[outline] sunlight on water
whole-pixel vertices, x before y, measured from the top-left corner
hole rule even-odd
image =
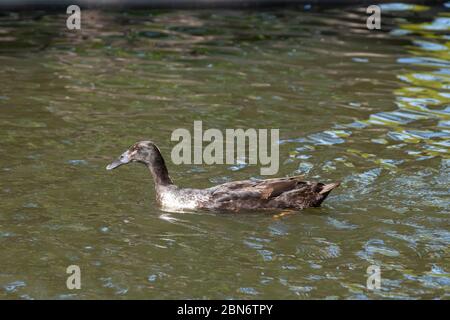
[[[0,298],[42,299],[143,298],[329,298],[449,298],[449,266],[450,96],[449,17],[445,8],[399,4],[383,5],[383,31],[367,31],[364,8],[301,12],[289,11],[245,12],[179,11],[107,13],[95,11],[86,12],[82,32],[67,32],[64,28],[64,15],[35,15],[4,13],[0,16],[0,126],[2,134],[0,168],[0,251],[2,258],[0,274]],[[259,167],[241,161],[235,165],[172,165],[170,133],[177,128],[192,129],[194,120],[202,120],[205,128],[280,128],[280,176],[303,174],[307,180],[342,181],[341,187],[332,193],[322,207],[284,216],[262,213],[221,215],[207,212],[165,213],[156,206],[151,180],[143,168],[134,164],[111,173],[104,170],[106,163],[137,140],[153,139],[166,157],[172,178],[181,186],[208,187],[222,182],[259,177]],[[72,264],[81,265],[83,290],[74,292],[66,289],[66,267]],[[382,267],[382,290],[372,292],[366,288],[366,270],[371,264]]]

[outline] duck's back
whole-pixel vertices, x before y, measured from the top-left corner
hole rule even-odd
[[[227,183],[208,189],[211,196],[208,201],[204,204],[207,208],[221,210],[230,210],[235,211],[244,210],[267,209],[291,209],[300,210],[309,207],[319,207],[331,191],[339,185],[339,183],[326,184],[314,182],[310,182],[300,181],[301,177],[290,177],[288,178],[282,178],[263,180],[247,180]]]

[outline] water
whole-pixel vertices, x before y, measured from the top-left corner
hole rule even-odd
[[[445,7],[388,5],[382,13],[382,31],[367,31],[364,9],[329,10],[304,12],[287,10],[261,12],[239,11],[83,12],[82,32],[65,30],[65,15],[3,13],[0,18],[0,257],[0,298],[42,299],[145,298],[274,298],[281,299],[450,298],[450,239],[449,192],[450,100],[449,17]],[[247,214],[165,213],[156,206],[151,178],[142,166],[126,166],[109,173],[104,166],[137,140],[151,139],[158,143],[167,159],[174,144],[169,134],[176,128],[192,129],[194,120],[203,120],[203,128],[280,128],[280,176],[303,174],[309,179],[344,182],[321,207],[281,217],[263,213]],[[168,161],[172,178],[181,186],[206,187],[222,182],[259,176],[259,166],[201,165],[174,165]],[[82,274],[82,290],[66,289],[66,267],[79,264]],[[381,266],[382,288],[373,292],[366,288],[366,269],[371,265]]]

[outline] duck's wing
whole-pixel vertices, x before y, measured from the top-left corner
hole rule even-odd
[[[287,192],[296,189],[299,183],[299,181],[293,180],[280,180],[276,181],[269,181],[263,182],[256,187],[256,188],[260,190],[262,199],[268,199],[274,197],[276,197],[285,192]]]
[[[227,183],[211,188],[212,193],[219,201],[220,199],[227,200],[231,198],[258,198],[264,200],[279,196],[280,194],[297,189],[301,185],[308,184],[300,180],[304,177],[302,176],[294,176],[296,177],[279,178],[263,180],[248,180],[232,182]]]

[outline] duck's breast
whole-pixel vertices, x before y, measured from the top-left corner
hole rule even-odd
[[[202,203],[206,202],[209,198],[205,193],[200,190],[190,189],[174,189],[170,190],[164,190],[159,193],[158,199],[162,208],[168,210],[173,211],[190,210],[197,209],[202,207]]]

